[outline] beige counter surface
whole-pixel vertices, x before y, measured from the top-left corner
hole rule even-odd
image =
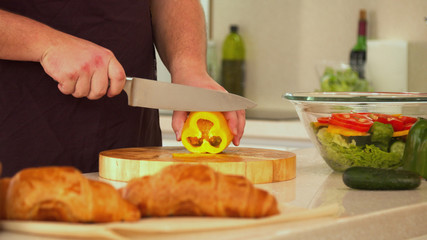
[[[343,184],[340,173],[333,172],[324,162],[314,148],[294,150],[297,156],[297,175],[295,179],[283,182],[255,185],[274,194],[280,203],[292,206],[313,209],[334,204],[338,204],[343,207],[343,212],[338,218],[327,218],[272,224],[254,227],[223,230],[191,232],[170,234],[166,233],[149,234],[145,235],[146,239],[272,239],[412,239],[424,239],[427,235],[427,184],[424,180],[417,190],[403,191],[365,191],[349,189]],[[0,232],[0,239],[49,239],[44,237],[31,236],[8,232]],[[104,180],[99,178],[97,173],[85,174],[88,178]],[[106,181],[117,187],[122,187],[125,183]]]
[[[241,140],[240,146],[245,147],[252,147],[285,150],[290,150],[313,147],[308,135],[302,123],[298,119],[280,120],[270,120],[250,119],[246,119],[244,134]],[[173,131],[171,125],[172,118],[168,115],[160,115],[160,126],[162,131],[163,143],[164,146],[182,146],[182,143],[176,141],[175,133]]]

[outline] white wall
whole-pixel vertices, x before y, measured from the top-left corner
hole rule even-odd
[[[228,31],[230,24],[239,24],[247,47],[247,87],[246,96],[259,104],[259,109],[269,109],[280,111],[291,108],[290,104],[281,98],[283,93],[297,91],[312,91],[319,87],[315,66],[323,59],[347,61],[350,50],[355,43],[356,39],[359,9],[364,8],[368,10],[368,39],[394,39],[407,40],[409,44],[409,91],[427,91],[427,25],[425,21],[427,14],[427,1],[423,0],[266,0],[213,0],[213,37],[218,46],[218,52],[220,56],[220,47]]]
[[[318,78],[315,69],[316,64],[325,59],[347,61],[349,53],[356,40],[358,15],[361,8],[368,9],[368,39],[392,39],[405,40],[409,42],[408,68],[408,91],[416,91],[427,92],[427,24],[425,20],[427,16],[427,0],[266,0],[211,0],[213,5],[212,14],[212,38],[216,45],[218,58],[220,58],[222,42],[229,30],[229,24],[238,24],[246,44],[247,54],[247,83],[246,96],[259,104],[255,110],[263,112],[284,112],[293,111],[293,106],[281,97],[285,92],[306,91],[313,91],[319,88]],[[170,81],[170,75],[162,64],[158,62],[158,80],[163,81]],[[205,7],[206,19],[209,19],[209,0],[201,0],[201,4]]]

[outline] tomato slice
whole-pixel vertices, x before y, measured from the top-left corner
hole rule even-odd
[[[400,119],[405,125],[409,124],[413,123],[412,124],[416,122],[418,119],[414,117],[404,116],[399,116],[398,119]]]
[[[372,113],[368,115],[368,116],[374,120],[372,121],[377,121],[386,124],[391,124],[395,132],[396,131],[400,131],[405,130],[405,123],[401,120],[403,116],[396,116],[385,114]],[[411,121],[411,119],[408,119],[408,121]]]
[[[328,124],[330,119],[330,117],[321,117],[317,118],[317,121],[320,123],[324,124]]]
[[[401,115],[395,115],[376,113],[368,113],[334,113],[329,117],[320,117],[317,119],[319,123],[324,123],[331,124],[358,131],[365,132],[369,131],[370,127],[372,126],[373,122],[379,122],[392,125],[394,131],[396,132],[410,129],[412,126],[418,119],[414,117],[405,116]]]
[[[334,125],[339,126],[346,128],[351,129],[362,132],[368,132],[373,123],[373,120],[369,117],[363,114],[353,113],[333,113],[330,118],[329,123]]]
[[[408,130],[415,124],[413,123],[408,123],[404,125],[404,130]]]

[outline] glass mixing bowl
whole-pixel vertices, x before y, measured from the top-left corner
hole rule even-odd
[[[397,92],[300,92],[298,93],[286,93],[282,97],[292,102],[311,140],[327,164],[335,171],[343,171],[352,166],[367,166],[379,168],[398,168],[401,164],[407,134],[414,121],[421,117],[427,119],[427,93]]]

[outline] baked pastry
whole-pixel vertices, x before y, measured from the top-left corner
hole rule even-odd
[[[233,217],[258,218],[273,215],[279,213],[275,197],[264,190],[255,188],[252,183],[242,176],[226,175],[215,171],[211,168],[207,166],[198,164],[194,165],[190,164],[169,165],[158,173],[151,176],[147,176],[133,179],[124,187],[119,190],[123,197],[139,208],[142,217],[147,216],[163,217],[166,216],[200,216]]]
[[[2,200],[0,210],[1,217],[4,219],[17,220],[45,220],[71,222],[101,222],[124,221],[135,221],[140,219],[140,214],[137,208],[122,198],[117,190],[109,184],[102,182],[90,180],[83,176],[80,171],[72,167],[41,167],[39,168],[30,168],[22,170],[10,179],[4,179],[0,180],[1,192],[0,200]]]

